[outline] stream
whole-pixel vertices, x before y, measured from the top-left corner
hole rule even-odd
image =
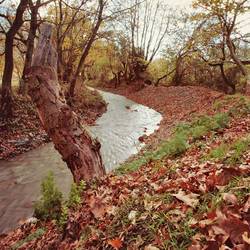
[[[72,176],[66,165],[61,159],[60,155],[54,148],[52,142],[16,157],[8,161],[0,161],[0,234],[5,233],[17,226],[19,222],[32,216],[33,212],[33,203],[40,197],[40,185],[43,178],[51,171],[53,171],[57,185],[66,198],[72,182]],[[106,171],[110,172],[126,160],[132,155],[137,153],[144,145],[137,139],[144,134],[150,135],[157,129],[162,118],[161,114],[145,106],[136,103],[122,96],[109,93],[103,91],[99,91],[108,104],[107,111],[96,121],[96,125],[88,128],[90,132],[93,136],[98,138],[101,143],[101,152]]]

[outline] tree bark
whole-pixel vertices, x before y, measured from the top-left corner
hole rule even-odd
[[[27,51],[26,53],[24,67],[21,80],[20,79],[20,84],[19,93],[22,95],[26,95],[28,90],[27,82],[26,78],[27,70],[31,67],[33,51],[34,51],[34,43],[36,34],[37,26],[38,28],[37,20],[38,10],[40,6],[40,0],[37,0],[36,5],[33,5],[32,2],[30,3],[31,15],[31,19],[29,32],[27,40]]]
[[[167,73],[161,77],[157,79],[156,83],[155,84],[156,87],[159,86],[160,81],[172,74],[176,69],[175,67],[173,70]]]
[[[229,81],[225,73],[224,67],[224,63],[220,63],[222,64],[219,64],[220,69],[223,81],[225,85],[231,88],[232,89],[228,92],[231,94],[235,94],[236,90],[236,85]]]
[[[228,36],[226,38],[227,47],[228,47],[231,57],[235,63],[239,68],[241,72],[244,75],[242,76],[247,76],[247,72],[244,66],[244,65],[238,57],[235,52],[234,44],[233,43],[231,39],[228,34]]]
[[[42,27],[41,33],[36,50],[35,50],[32,62],[32,66],[29,70],[28,78],[29,80],[29,94],[33,101],[36,105],[41,122],[44,128],[52,140],[56,148],[62,156],[68,167],[71,171],[75,182],[79,183],[80,180],[84,180],[88,181],[94,177],[99,177],[104,175],[105,171],[100,153],[100,143],[96,140],[92,139],[88,132],[80,123],[80,119],[71,109],[66,103],[66,101],[60,89],[57,76],[57,54],[52,44],[51,38],[52,30],[52,26],[48,24],[44,24]]]
[[[6,34],[5,47],[5,61],[2,82],[2,92],[1,107],[0,112],[2,117],[4,118],[8,118],[12,116],[12,111],[13,101],[11,85],[14,64],[13,59],[13,50],[14,38],[20,27],[22,26],[23,22],[23,14],[26,9],[28,2],[28,0],[21,0],[19,4],[17,9],[15,18],[10,28]]]
[[[178,56],[177,61],[176,59],[176,64],[175,71],[172,81],[172,85],[177,86],[179,86],[181,84],[182,80],[182,72],[181,68],[182,60],[183,59],[182,56]]]

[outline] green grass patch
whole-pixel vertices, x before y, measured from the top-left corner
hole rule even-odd
[[[250,137],[249,137],[245,139],[239,139],[234,143],[233,144],[231,148],[232,152],[233,152],[227,160],[227,164],[228,163],[233,165],[241,162],[241,159],[244,153],[248,151],[250,148]]]
[[[226,156],[228,152],[229,148],[229,145],[228,145],[224,143],[221,144],[221,145],[214,149],[210,151],[209,155],[205,158],[208,159],[210,159],[223,160]]]
[[[38,229],[33,233],[29,235],[24,239],[19,241],[12,246],[11,249],[14,250],[15,250],[21,247],[25,244],[29,242],[37,239],[43,236],[46,231],[44,228],[40,228]]]
[[[240,94],[236,94],[234,95],[227,95],[223,98],[219,100],[216,100],[213,104],[213,109],[218,112],[226,107],[229,108],[230,114],[235,116],[239,115],[243,113],[243,114],[250,111],[250,99],[247,97]],[[234,112],[231,112],[232,111]]]
[[[123,165],[116,170],[116,173],[121,174],[123,174],[137,170],[137,169],[151,160],[155,161],[160,160],[165,157],[176,156],[180,155],[181,154],[186,151],[189,145],[187,141],[187,137],[184,134],[180,133],[176,133],[171,139],[167,141],[162,143],[158,148],[157,150],[153,151],[148,151],[143,154],[140,158],[136,159],[131,162],[123,164]]]
[[[160,160],[166,157],[176,157],[180,155],[186,151],[189,147],[189,141],[195,141],[201,138],[211,131],[216,131],[224,128],[228,125],[230,118],[227,113],[220,113],[213,116],[202,116],[196,119],[191,123],[182,123],[176,126],[172,136],[169,140],[164,142],[160,144],[157,150],[153,151],[147,151],[141,156],[137,159],[122,165],[116,170],[116,173],[123,174],[137,170],[138,168],[152,160],[155,161]]]
[[[110,238],[116,238],[122,232],[127,232],[123,234],[124,240],[127,246],[133,244],[141,239],[140,249],[151,243],[152,245],[157,234],[160,237],[164,247],[164,249],[186,249],[190,243],[192,236],[196,234],[196,229],[193,229],[188,225],[193,216],[190,212],[186,214],[185,218],[180,219],[179,223],[173,223],[170,221],[175,219],[178,214],[175,209],[167,212],[158,210],[159,204],[168,204],[172,203],[174,199],[171,194],[165,193],[167,194],[155,195],[151,196],[147,195],[139,199],[138,197],[131,197],[123,203],[117,211],[115,216],[104,235]],[[158,233],[162,230],[164,230],[168,232],[170,239],[168,240],[162,235]],[[129,216],[133,214],[132,218]]]
[[[247,136],[247,138],[242,138],[238,139],[232,143],[230,144],[223,143],[214,149],[210,151],[208,155],[203,158],[206,160],[214,160],[224,162],[228,164],[233,165],[240,163],[241,163],[242,155],[243,157],[244,153],[248,151],[250,147],[250,136]]]
[[[231,180],[230,183],[220,190],[219,191],[211,192],[207,193],[200,197],[200,204],[197,211],[196,210],[196,214],[200,214],[202,215],[207,212],[215,210],[217,208],[221,207],[225,202],[223,199],[223,194],[225,193],[229,193],[233,194],[237,197],[238,203],[239,204],[244,204],[250,193],[250,178],[245,177],[241,176],[242,177],[236,177]]]

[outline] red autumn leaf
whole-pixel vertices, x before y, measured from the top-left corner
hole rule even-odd
[[[220,247],[218,242],[216,241],[212,240],[207,242],[207,246],[206,250],[219,250],[219,246]]]
[[[219,221],[219,226],[227,233],[231,236],[230,237],[231,241],[235,244],[243,243],[242,234],[246,232],[249,233],[250,233],[250,231],[249,226],[237,218],[232,218],[224,220],[220,222]]]
[[[114,248],[114,249],[118,250],[122,247],[122,243],[121,239],[117,238],[115,238],[111,240],[108,240],[108,244]]]
[[[216,179],[215,170],[213,170],[207,178],[206,181],[206,183],[208,190],[212,191],[213,190],[214,190],[216,183]]]
[[[217,217],[216,210],[214,210],[208,213],[207,214],[207,218],[210,219],[215,219]]]
[[[241,172],[239,170],[232,168],[224,168],[222,172],[218,175],[216,177],[216,185],[222,186],[226,185],[231,181],[233,177],[236,177],[241,175]]]

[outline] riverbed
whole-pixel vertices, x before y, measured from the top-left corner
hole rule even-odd
[[[72,177],[70,172],[51,142],[45,145],[16,157],[8,161],[0,161],[0,234],[7,232],[17,226],[19,222],[32,216],[33,212],[33,203],[40,197],[40,185],[43,178],[51,171],[54,173],[56,182],[59,188],[66,197],[69,191],[72,181]],[[101,152],[106,171],[110,172],[134,154],[135,154],[144,146],[138,139],[145,134],[150,135],[157,129],[162,118],[161,114],[152,109],[134,102],[122,96],[100,91],[104,99],[108,103],[107,111],[96,121],[96,125],[88,128],[91,134],[101,142]]]

